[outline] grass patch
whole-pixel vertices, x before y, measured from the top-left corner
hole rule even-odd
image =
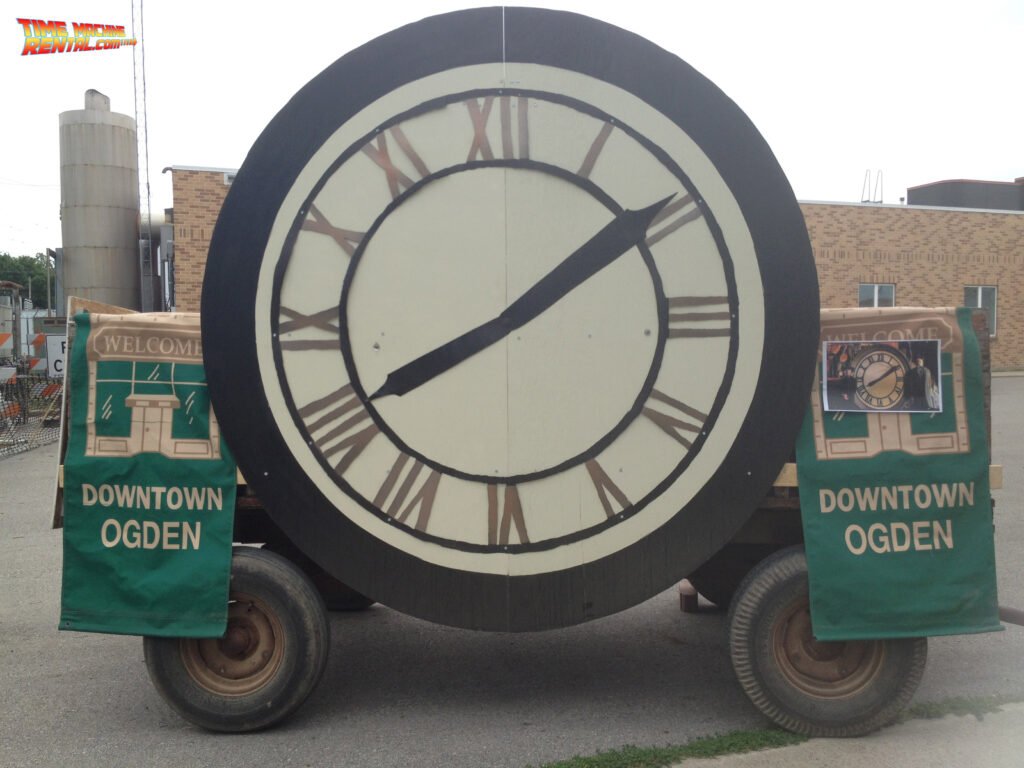
[[[578,756],[565,760],[545,764],[537,768],[665,768],[688,759],[716,757],[795,745],[805,742],[809,738],[778,729],[761,729],[748,731],[735,731],[716,736],[700,738],[683,745],[673,745],[662,747],[643,747],[627,746],[589,756]],[[921,702],[905,710],[895,722],[900,723],[915,719],[940,719],[949,715],[962,716],[971,715],[982,721],[984,715],[1001,711],[1003,705],[1024,702],[1024,694],[1014,694],[977,697],[955,697],[934,702]]]
[[[577,756],[566,760],[546,764],[538,768],[662,768],[690,758],[708,758],[794,745],[806,741],[806,737],[775,729],[763,729],[751,731],[736,731],[717,736],[700,738],[686,744],[661,747],[645,747],[625,746],[619,749],[584,757]]]
[[[1018,695],[998,695],[979,697],[955,697],[935,702],[922,702],[914,705],[903,712],[898,721],[903,722],[914,719],[940,719],[948,715],[963,716],[972,715],[979,720],[983,719],[984,715],[1001,711],[1001,705],[1024,702],[1024,696]]]

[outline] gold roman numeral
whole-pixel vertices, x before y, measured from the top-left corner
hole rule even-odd
[[[731,333],[731,321],[732,317],[729,307],[729,300],[727,296],[705,296],[701,297],[668,297],[668,338],[700,338],[729,337]]]
[[[418,531],[425,531],[429,522],[441,477],[437,470],[431,470],[423,481],[419,479],[425,464],[402,452],[395,462],[373,501],[373,505],[398,522],[405,523],[415,511],[417,513],[413,526]],[[412,464],[406,472],[406,466],[411,460]]]
[[[331,237],[344,251],[347,255],[352,256],[366,233],[364,233],[337,227],[330,223],[315,205],[311,204],[309,212],[301,227],[302,230],[313,232]]]
[[[622,490],[617,487],[603,468],[597,461],[592,459],[586,462],[585,466],[594,485],[600,501],[607,517],[609,518],[631,506],[631,502]],[[613,499],[618,504],[618,508],[612,503]]]
[[[293,332],[310,327],[338,334],[339,310],[336,306],[308,315],[282,305],[280,309],[280,315],[283,320],[280,324],[278,330],[280,334]]]
[[[487,128],[496,100],[500,114],[501,132],[501,150],[503,160],[528,159],[530,155],[529,138],[529,101],[527,97],[516,97],[516,108],[513,114],[511,96],[488,96],[480,100],[473,98],[464,102],[473,126],[473,138],[466,161],[472,162],[478,159],[488,161],[495,159],[495,153],[487,133]]]
[[[400,127],[396,125],[384,132],[379,133],[376,138],[363,147],[362,151],[376,164],[384,171],[390,193],[393,199],[398,197],[402,192],[412,186],[416,182],[400,169],[396,167],[391,157],[387,139],[387,133],[391,136],[402,152],[412,164],[421,179],[429,175],[430,171],[413,147]]]
[[[648,247],[652,246],[687,224],[702,217],[701,211],[696,205],[691,195],[686,195],[670,203],[657,214],[649,228],[649,234],[645,242]]]
[[[299,415],[320,454],[331,464],[338,475],[342,475],[363,451],[380,429],[374,422],[349,384],[322,398],[310,403],[299,410]]]
[[[513,524],[520,544],[530,543],[523,513],[521,501],[516,486],[510,485],[504,486],[503,503],[499,504],[499,485],[487,485],[488,501],[488,545],[509,545]]]
[[[680,401],[670,397],[654,388],[647,405],[642,409],[642,413],[659,427],[664,432],[688,449],[692,447],[692,438],[700,432],[707,418],[706,414]]]
[[[278,346],[284,351],[339,350],[339,342],[338,338],[340,320],[338,307],[333,307],[310,314],[306,314],[282,305],[279,311],[279,336],[307,329],[328,332],[334,338],[324,339],[281,339]]]

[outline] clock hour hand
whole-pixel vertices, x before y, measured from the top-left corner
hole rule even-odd
[[[880,376],[877,377],[871,381],[866,383],[864,387],[870,387],[886,378],[894,372],[900,369],[902,366],[898,364],[893,364],[895,365],[890,366],[888,370]]]
[[[383,385],[370,396],[370,400],[389,395],[401,396],[431,380],[500,340],[540,315],[567,294],[643,240],[652,221],[670,200],[672,195],[642,210],[625,210],[507,307],[499,316],[426,353],[389,373]]]

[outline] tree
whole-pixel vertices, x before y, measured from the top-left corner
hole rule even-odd
[[[23,256],[13,257],[5,252],[0,252],[0,280],[12,281],[23,286],[22,298],[28,298],[30,294],[35,308],[49,308],[50,297],[47,296],[47,266],[50,259],[44,255],[42,259],[32,256]],[[50,295],[54,292],[53,277],[51,273],[50,278]]]

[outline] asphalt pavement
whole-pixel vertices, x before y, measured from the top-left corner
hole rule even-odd
[[[674,589],[629,610],[588,624],[550,632],[517,634],[471,632],[421,622],[379,606],[359,614],[332,616],[332,655],[322,684],[292,720],[270,732],[240,736],[211,735],[184,722],[167,707],[147,680],[139,638],[58,631],[61,533],[50,529],[57,447],[47,446],[0,462],[0,766],[245,766],[260,765],[380,768],[419,766],[522,768],[627,745],[659,746],[766,724],[737,686],[729,662],[724,614],[709,609],[693,615],[680,614]],[[1021,765],[998,760],[1023,753],[1024,707],[1013,703],[979,721],[972,717],[909,722],[857,740],[814,740],[801,746],[714,761],[719,766],[753,765],[840,766],[869,760],[879,765],[944,767]],[[990,695],[1024,702],[1024,627],[1011,627],[1000,633],[931,639],[927,669],[914,703]],[[993,459],[1004,466],[1004,489],[996,492],[997,564],[1001,604],[1024,609],[1024,402],[1024,377],[994,380]]]

